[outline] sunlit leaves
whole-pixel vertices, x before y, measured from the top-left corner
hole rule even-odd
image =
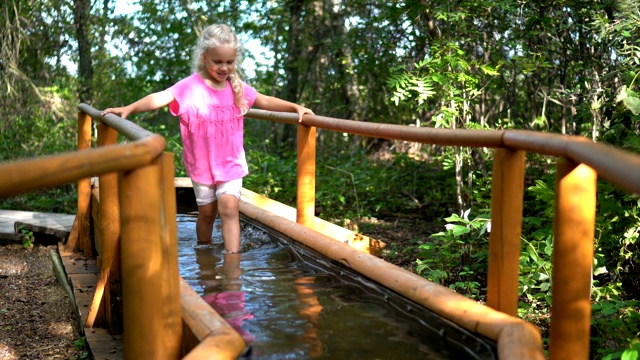
[[[417,109],[427,109],[435,106],[441,108],[434,117],[436,121],[436,127],[449,127],[452,121],[461,118],[464,114],[463,103],[472,102],[482,93],[478,87],[484,77],[499,76],[498,66],[487,65],[472,59],[457,43],[449,42],[440,45],[435,44],[431,47],[430,56],[415,63],[413,68],[403,66],[392,69],[392,74],[387,81],[388,86],[394,89],[392,99],[397,106],[401,102],[414,102]]]
[[[632,112],[635,115],[640,115],[640,99],[635,91],[629,89],[625,86],[623,86],[616,97],[616,102],[621,102],[624,104],[625,108]]]

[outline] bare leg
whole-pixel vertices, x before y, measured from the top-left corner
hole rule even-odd
[[[222,235],[225,247],[230,252],[238,252],[240,249],[240,234],[239,211],[239,201],[234,195],[223,194],[218,200],[218,210],[222,223]]]
[[[196,231],[198,242],[198,244],[210,244],[212,238],[213,226],[216,216],[217,203],[215,202],[210,204],[204,205],[199,205],[198,208],[199,211],[196,223]]]

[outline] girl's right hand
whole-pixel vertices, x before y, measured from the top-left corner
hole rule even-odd
[[[103,116],[108,113],[112,113],[121,117],[124,118],[133,113],[137,113],[151,111],[169,105],[174,99],[173,94],[167,90],[162,91],[150,94],[131,104],[123,107],[111,108],[105,109],[102,113]]]
[[[102,111],[101,115],[103,116],[109,113],[111,113],[119,116],[124,119],[132,112],[125,106],[126,107],[108,108]]]

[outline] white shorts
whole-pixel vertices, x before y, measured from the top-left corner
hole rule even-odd
[[[201,184],[192,180],[193,189],[196,199],[196,203],[199,205],[205,205],[210,204],[216,201],[224,194],[232,195],[239,199],[241,198],[242,178],[234,180],[226,182],[222,182],[211,185]]]

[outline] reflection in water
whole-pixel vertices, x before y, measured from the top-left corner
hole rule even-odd
[[[298,297],[299,300],[302,305],[299,313],[302,317],[306,318],[309,323],[309,325],[305,327],[305,331],[300,340],[304,343],[309,344],[309,355],[312,357],[319,357],[323,352],[322,343],[318,336],[318,323],[320,314],[323,308],[314,292],[312,287],[307,287],[306,284],[313,284],[315,280],[315,277],[309,276],[297,278],[294,282]]]
[[[289,246],[286,242],[250,225],[243,225],[241,254],[224,254],[222,239],[214,238],[213,244],[199,246],[195,237],[195,218],[179,214],[178,222],[180,275],[252,345],[251,359],[450,359],[495,359],[495,349],[429,312],[374,284],[355,278],[348,272],[304,250]]]
[[[216,266],[218,257],[214,256],[210,256],[210,253],[201,249],[196,249],[196,255],[202,255],[197,257],[196,263],[204,265],[200,268],[214,267],[219,269],[219,280],[213,289],[207,291],[203,298],[208,303],[242,336],[247,343],[252,342],[256,338],[242,328],[242,321],[254,318],[251,313],[245,310],[245,293],[242,289],[242,284],[240,278],[242,271],[240,267],[241,253],[230,254],[224,252],[222,266]],[[218,280],[217,275],[214,280]]]

